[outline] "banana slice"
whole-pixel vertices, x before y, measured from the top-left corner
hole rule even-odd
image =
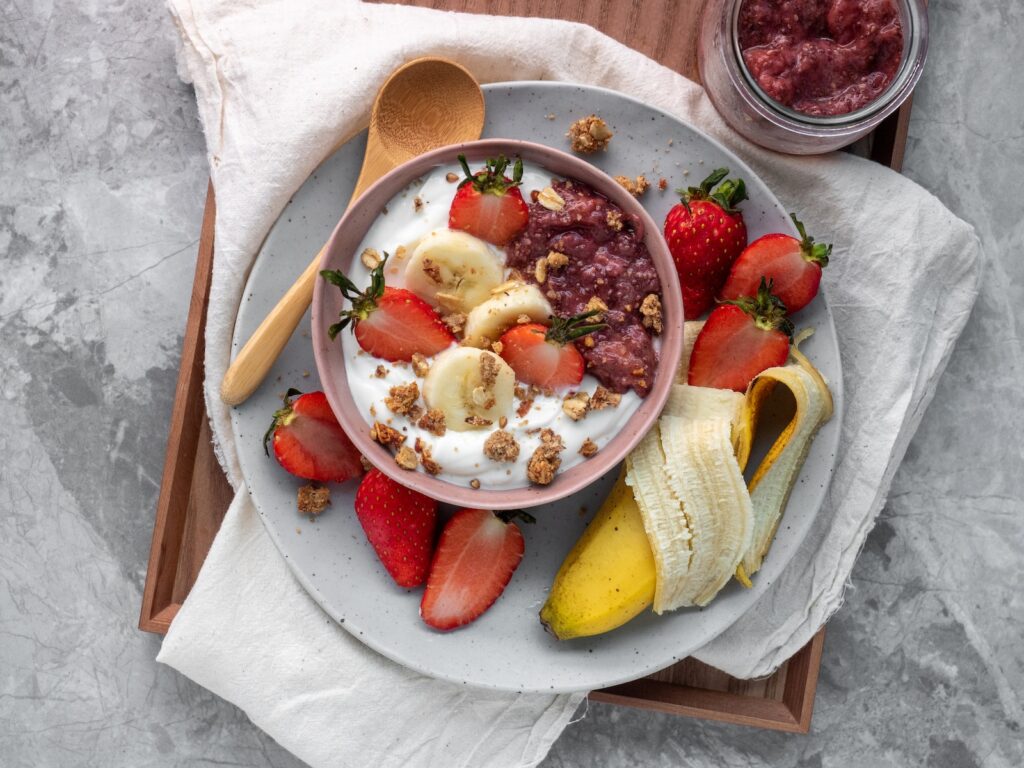
[[[524,316],[532,322],[547,322],[553,311],[549,302],[535,285],[516,282],[511,282],[469,312],[464,331],[464,344],[484,348],[498,340],[504,331],[513,326]]]
[[[466,313],[490,297],[492,290],[504,281],[503,266],[483,241],[464,232],[438,228],[421,238],[406,267],[405,276],[406,287],[431,303],[451,312]]]
[[[433,360],[423,385],[423,396],[428,408],[437,408],[444,412],[447,429],[458,431],[487,428],[512,411],[515,376],[511,367],[495,354],[477,348],[460,346],[443,351]]]

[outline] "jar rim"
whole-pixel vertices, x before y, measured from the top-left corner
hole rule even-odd
[[[875,118],[880,119],[895,110],[909,95],[920,76],[927,50],[927,9],[923,0],[895,0],[904,28],[904,41],[899,68],[889,85],[876,97],[859,109],[839,115],[821,116],[809,115],[790,108],[771,97],[763,90],[748,68],[739,43],[738,20],[741,7],[746,0],[734,0],[732,12],[728,17],[729,35],[734,59],[741,74],[741,80],[758,102],[783,121],[810,129],[847,129]]]

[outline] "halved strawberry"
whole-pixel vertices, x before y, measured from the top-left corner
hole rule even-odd
[[[456,341],[454,334],[431,306],[409,290],[384,286],[384,267],[389,255],[385,252],[381,261],[371,272],[371,285],[364,291],[360,291],[350,279],[338,270],[322,270],[319,275],[340,289],[344,297],[351,302],[351,309],[341,311],[339,322],[330,326],[328,332],[332,341],[341,330],[352,322],[355,336],[361,348],[376,357],[391,361],[409,361],[416,352],[429,357],[442,351]]]
[[[797,312],[811,302],[818,293],[823,267],[827,266],[832,248],[831,244],[818,243],[807,234],[803,224],[792,213],[791,216],[802,239],[779,233],[767,234],[756,240],[745,249],[733,265],[721,293],[722,298],[730,300],[755,294],[761,277],[774,281],[773,291],[785,305],[790,313]]]
[[[264,449],[269,456],[269,444],[272,440],[276,460],[286,471],[299,477],[319,482],[343,482],[362,473],[360,454],[339,425],[323,391],[304,394],[295,389],[289,389],[285,397],[283,407],[274,413],[272,423],[264,436]]]
[[[686,320],[697,319],[713,306],[715,298],[726,278],[730,267],[747,243],[747,232],[742,213],[735,207],[747,197],[743,179],[727,179],[728,169],[720,168],[713,171],[699,186],[677,191],[681,196],[681,201],[670,210],[665,220],[664,234],[679,276]]]
[[[502,593],[522,559],[525,547],[522,533],[512,519],[518,516],[529,522],[535,522],[531,516],[522,511],[494,512],[477,509],[461,509],[455,513],[443,529],[433,560],[420,608],[421,617],[430,626],[440,630],[451,630],[472,622],[486,611]]]
[[[517,158],[514,165],[512,179],[503,175],[509,161],[503,156],[487,160],[484,168],[474,174],[470,169],[464,155],[459,154],[458,158],[466,176],[457,189],[449,213],[449,228],[464,231],[496,245],[505,245],[523,230],[528,223],[529,209],[522,197],[519,187],[522,179],[523,167],[521,159]]]
[[[359,520],[378,557],[397,584],[402,587],[415,587],[425,582],[430,566],[435,533],[438,504],[435,500],[403,486],[376,469],[370,469],[357,490],[354,506]]]
[[[726,389],[744,392],[752,379],[767,368],[784,365],[788,357],[793,326],[786,316],[786,306],[771,292],[772,284],[762,278],[756,297],[745,296],[718,306],[711,313],[695,341],[690,360],[688,379],[689,385]]]
[[[605,327],[604,323],[586,323],[587,319],[598,313],[598,309],[568,318],[553,317],[551,327],[535,323],[518,325],[505,332],[500,338],[501,350],[500,355],[515,372],[517,380],[543,388],[557,389],[579,384],[584,374],[585,360],[573,343],[574,340]]]

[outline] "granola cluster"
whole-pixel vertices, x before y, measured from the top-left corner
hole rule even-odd
[[[620,175],[614,177],[616,182],[630,193],[634,197],[638,198],[644,194],[651,185],[644,175],[639,175],[634,178]]]
[[[393,412],[399,415],[408,415],[415,420],[414,412],[418,410],[417,401],[419,397],[419,389],[416,382],[409,382],[411,383],[391,387],[389,391],[389,395],[385,400],[386,406]]]
[[[614,135],[605,121],[596,115],[592,114],[574,122],[570,127],[566,135],[570,140],[571,149],[576,153],[587,154],[606,149],[611,139]]]
[[[550,429],[544,429],[541,433],[541,443],[535,450],[530,459],[527,469],[527,476],[530,482],[540,485],[550,484],[554,479],[561,462],[560,454],[565,448],[562,438]]]
[[[642,323],[644,327],[649,329],[659,335],[663,329],[661,301],[656,294],[650,294],[644,298],[639,309],[643,319]]]
[[[297,505],[298,511],[302,514],[307,514],[315,517],[325,510],[330,503],[330,489],[327,487],[318,487],[314,485],[306,485],[298,489],[297,498]]]
[[[397,465],[406,471],[413,471],[422,465],[425,471],[433,475],[440,474],[442,467],[433,459],[430,446],[420,438],[416,439],[414,448],[405,444],[409,436],[389,424],[375,419],[370,431],[370,437],[384,447],[395,451],[394,458]],[[425,410],[419,403],[420,393],[419,385],[415,381],[391,387],[384,404],[396,416],[404,417],[426,431],[438,436],[444,435],[446,430],[444,413],[438,409]],[[412,366],[417,376],[430,369],[422,355],[413,357]],[[371,415],[375,416],[375,410],[371,408]]]
[[[510,432],[500,429],[493,432],[484,443],[484,455],[493,461],[508,462],[516,462],[520,453],[520,447],[518,442]]]

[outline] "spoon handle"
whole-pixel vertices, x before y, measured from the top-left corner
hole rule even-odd
[[[229,367],[221,383],[220,394],[222,401],[229,405],[240,405],[257,389],[284,348],[304,315],[312,300],[313,290],[323,251],[321,250],[261,323],[239,352]]]
[[[312,301],[314,286],[326,244],[261,323],[231,363],[221,383],[220,394],[222,401],[229,405],[238,405],[245,401],[259,386],[288,342]],[[362,168],[349,202],[349,208],[372,183],[389,171],[395,165],[374,141],[369,141]]]

